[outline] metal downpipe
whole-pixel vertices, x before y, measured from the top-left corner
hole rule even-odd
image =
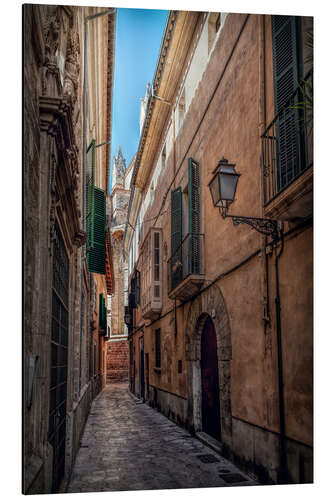
[[[285,422],[284,388],[283,375],[283,360],[282,345],[281,322],[281,308],[280,295],[279,272],[279,260],[284,249],[284,237],[282,229],[280,232],[281,238],[281,245],[279,253],[275,256],[276,297],[275,296],[276,316],[277,353],[278,355],[278,381],[279,403],[280,436],[280,484],[287,483],[288,481],[286,445]]]

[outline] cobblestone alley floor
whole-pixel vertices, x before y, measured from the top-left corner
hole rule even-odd
[[[242,473],[231,463],[200,442],[186,431],[169,420],[163,415],[145,404],[139,403],[127,391],[127,384],[117,384],[108,385],[94,401],[87,422],[68,489],[69,493],[80,492],[167,489],[245,485],[253,485],[257,483]]]

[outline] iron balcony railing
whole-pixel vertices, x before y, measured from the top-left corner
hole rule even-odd
[[[168,293],[172,292],[176,287],[190,275],[204,275],[204,253],[203,249],[204,239],[204,234],[198,234],[188,233],[185,237],[180,245],[168,261]]]
[[[265,206],[288,186],[301,174],[313,165],[313,136],[312,91],[313,86],[312,75],[312,71],[310,71],[302,82],[292,95],[283,108],[274,118],[261,137],[262,141],[262,164],[263,180],[264,200]]]

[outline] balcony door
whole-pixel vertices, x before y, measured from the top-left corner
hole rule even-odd
[[[221,428],[219,378],[217,350],[217,340],[214,325],[210,317],[208,317],[204,325],[201,338],[201,373],[202,395],[202,431],[221,442]]]

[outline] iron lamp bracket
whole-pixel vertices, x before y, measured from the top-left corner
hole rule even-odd
[[[221,209],[221,214],[223,219],[227,218],[227,217],[232,219],[234,226],[237,226],[241,224],[248,224],[251,228],[264,235],[272,237],[273,242],[276,242],[279,238],[280,221],[273,219],[262,218],[254,217],[247,217],[235,215],[231,215],[227,214],[225,209]]]

